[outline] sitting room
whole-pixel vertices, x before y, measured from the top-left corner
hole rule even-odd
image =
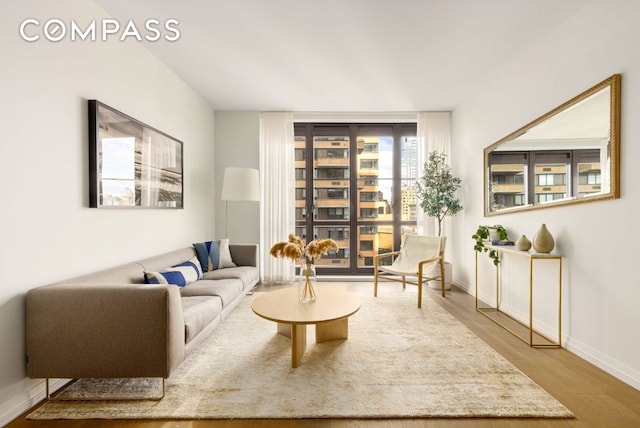
[[[331,427],[523,426],[640,427],[640,289],[632,242],[640,241],[640,228],[633,226],[639,192],[631,173],[640,154],[640,125],[632,119],[640,107],[640,60],[637,55],[639,3],[626,0],[431,0],[227,1],[27,0],[0,4],[4,133],[0,159],[5,196],[0,258],[0,425],[15,428],[48,426]]]

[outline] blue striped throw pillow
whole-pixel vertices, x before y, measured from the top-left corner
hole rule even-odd
[[[202,278],[203,273],[199,262],[197,258],[193,257],[192,259],[165,269],[158,271],[146,271],[144,274],[144,282],[147,284],[171,284],[183,287]]]

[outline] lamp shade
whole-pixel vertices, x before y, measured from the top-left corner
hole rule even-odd
[[[221,200],[228,201],[260,201],[259,173],[258,169],[248,168],[230,167],[225,169],[222,189]]]

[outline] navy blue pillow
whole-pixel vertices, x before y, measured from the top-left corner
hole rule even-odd
[[[201,242],[192,244],[194,247],[203,272],[206,272],[229,267],[236,267],[232,260],[229,247],[229,239],[221,239],[221,240]]]

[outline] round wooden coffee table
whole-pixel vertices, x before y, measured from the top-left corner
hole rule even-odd
[[[297,287],[288,287],[263,294],[256,297],[252,303],[252,309],[258,316],[277,323],[277,332],[290,338],[292,352],[291,367],[297,367],[306,349],[306,326],[310,324],[315,325],[316,333],[316,343],[348,338],[348,318],[360,309],[360,301],[350,293],[340,289],[325,287],[316,287],[317,299],[311,303],[299,303]]]

